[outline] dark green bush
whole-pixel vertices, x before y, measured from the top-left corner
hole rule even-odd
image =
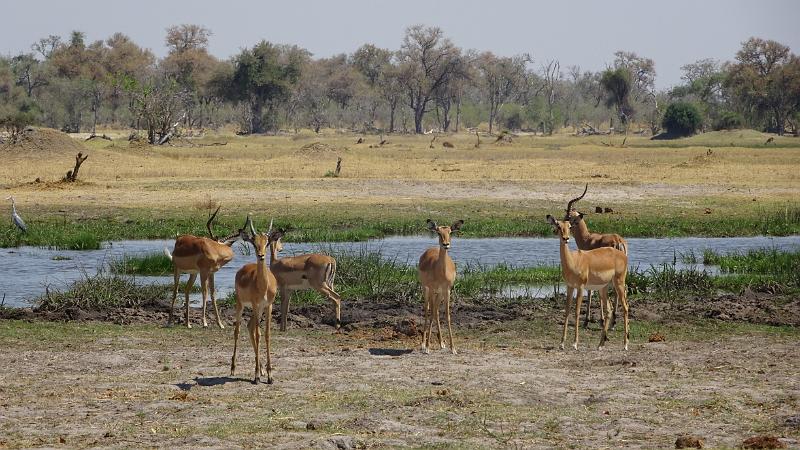
[[[682,102],[677,102],[669,105],[667,108],[662,121],[662,126],[666,129],[668,134],[672,136],[688,136],[694,134],[700,127],[702,123],[702,117],[696,106],[690,103]]]
[[[716,131],[725,130],[729,130],[742,128],[743,120],[742,116],[736,112],[724,111],[720,116],[713,124],[713,129]]]

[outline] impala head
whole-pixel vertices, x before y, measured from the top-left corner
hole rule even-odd
[[[455,222],[450,226],[438,226],[435,222],[430,219],[427,219],[427,225],[429,230],[433,232],[437,233],[439,240],[439,245],[445,249],[449,249],[451,244],[451,233],[459,231],[464,222],[463,220],[459,220]]]
[[[578,211],[574,210],[571,210],[564,219],[569,221],[571,226],[577,226],[578,223],[583,219],[584,215],[584,214]]]
[[[270,242],[270,237],[272,225],[272,220],[270,223],[270,228],[268,232],[257,232],[252,222],[251,216],[249,214],[245,226],[245,231],[243,231],[243,239],[246,241],[251,243],[255,249],[258,260],[262,261],[266,260],[267,248]]]
[[[588,182],[585,187],[584,191],[580,196],[573,199],[568,202],[565,213],[564,220],[571,220],[571,212],[575,212],[573,208],[573,204],[582,199],[585,195],[588,189]]]
[[[283,247],[281,240],[286,230],[280,229],[273,231],[269,234],[269,242],[273,249],[278,253],[282,251]]]
[[[548,222],[553,228],[555,234],[560,236],[565,243],[569,242],[571,225],[569,221],[558,221],[552,216],[548,214],[546,218]]]

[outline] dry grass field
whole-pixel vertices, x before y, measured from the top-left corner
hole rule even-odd
[[[75,151],[55,148],[44,151],[3,151],[4,164],[0,168],[0,196],[15,195],[19,203],[41,211],[86,209],[107,212],[122,208],[152,211],[187,211],[218,203],[237,210],[257,210],[277,214],[296,209],[347,206],[357,210],[380,207],[390,211],[397,208],[433,209],[431,205],[468,202],[503,211],[559,205],[569,196],[579,194],[583,183],[591,183],[587,201],[599,204],[678,208],[702,203],[725,209],[736,209],[745,201],[773,206],[795,202],[800,191],[800,139],[779,136],[772,144],[764,145],[767,135],[748,130],[710,133],[676,141],[654,141],[632,135],[621,149],[623,136],[518,136],[510,143],[482,136],[480,148],[475,148],[476,137],[465,133],[439,137],[429,149],[430,136],[391,135],[385,138],[390,142],[380,147],[378,136],[366,136],[364,144],[356,144],[359,135],[333,133],[243,137],[227,135],[182,140],[165,147],[131,146],[118,132],[116,141],[94,140],[87,143],[89,158],[79,173],[83,183],[68,186],[34,181],[56,181],[72,166]],[[340,178],[325,177],[335,166],[338,156],[344,160]],[[444,140],[453,144],[455,148],[443,148]]]

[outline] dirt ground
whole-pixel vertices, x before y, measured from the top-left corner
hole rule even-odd
[[[275,384],[251,385],[255,359],[245,336],[241,337],[236,376],[229,376],[232,329],[163,327],[164,311],[157,306],[136,319],[133,311],[117,312],[139,324],[119,325],[93,321],[0,320],[0,347],[4,348],[0,376],[0,447],[61,446],[347,448],[417,447],[612,448],[673,448],[676,438],[685,434],[700,436],[710,448],[737,447],[750,436],[774,435],[791,448],[800,447],[800,357],[798,325],[800,299],[748,292],[744,296],[666,303],[642,301],[632,305],[631,351],[623,352],[619,327],[604,351],[595,350],[600,335],[595,324],[582,333],[579,351],[558,351],[563,310],[551,301],[457,303],[453,322],[458,355],[439,349],[426,356],[419,351],[418,305],[352,303],[343,305],[344,332],[335,335],[328,305],[294,306],[288,333],[274,332],[272,347]],[[655,332],[666,339],[662,342],[647,342]],[[199,311],[192,312],[196,324]]]

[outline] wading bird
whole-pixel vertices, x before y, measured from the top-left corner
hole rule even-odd
[[[11,196],[6,198],[6,200],[11,200],[12,204],[12,213],[11,215],[12,223],[24,233],[28,232],[27,231],[27,227],[25,223],[22,219],[17,212],[15,204],[15,200],[13,196]]]

